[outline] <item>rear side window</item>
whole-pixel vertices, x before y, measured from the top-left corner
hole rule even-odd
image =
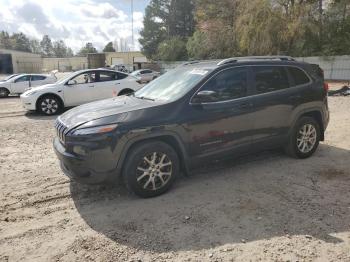
[[[216,100],[211,102],[225,101],[243,97],[247,96],[247,74],[248,72],[246,68],[230,68],[232,69],[227,69],[220,72],[212,78],[203,86],[201,90],[215,91],[217,95]]]
[[[279,66],[260,66],[258,67],[253,67],[253,69],[255,77],[255,85],[256,91],[258,94],[269,93],[267,92],[272,92],[289,88],[289,83],[287,73],[283,67]]]
[[[123,73],[117,72],[117,74],[118,78],[116,79],[120,80],[125,78],[129,76],[128,75]]]
[[[107,72],[107,71],[105,72],[100,72],[99,75],[99,82],[112,81],[117,79],[117,73],[111,72]]]
[[[306,84],[310,82],[310,80],[306,74],[300,69],[295,67],[288,67],[288,70],[291,76],[292,76],[293,82],[293,86],[296,86]]]
[[[44,80],[47,78],[45,76],[35,75],[33,75],[31,80],[33,81],[37,81]]]

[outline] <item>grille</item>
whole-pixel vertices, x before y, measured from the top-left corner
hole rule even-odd
[[[68,129],[58,118],[55,123],[56,132],[59,139],[64,145],[65,142],[65,138],[69,130]]]

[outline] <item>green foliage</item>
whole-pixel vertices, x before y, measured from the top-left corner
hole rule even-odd
[[[48,57],[52,57],[54,54],[52,42],[49,36],[48,35],[44,35],[42,40],[41,40],[40,44],[43,54],[44,55]]]
[[[30,49],[30,41],[28,37],[22,33],[17,33],[13,34],[11,38],[12,38],[11,44],[13,45],[13,49],[20,51],[28,52],[32,51]]]
[[[78,55],[85,55],[91,53],[98,53],[96,48],[94,47],[92,43],[86,43],[86,45],[80,49],[80,52],[79,50]]]
[[[179,37],[180,36],[176,36],[164,41],[159,45],[157,54],[157,58],[161,60],[168,61],[176,61],[183,60],[187,59],[186,42]]]
[[[115,52],[115,50],[113,46],[113,44],[114,43],[110,42],[104,47],[103,52]]]
[[[193,35],[193,36],[189,38],[186,47],[188,54],[189,57],[195,59],[206,59],[211,58],[210,53],[210,51],[207,45],[208,41],[207,35],[203,32],[199,31],[196,31]]]
[[[186,39],[194,33],[194,0],[151,0],[150,4],[146,8],[144,20],[144,28],[140,33],[141,37],[139,41],[142,47],[142,53],[149,58],[157,60],[161,43],[165,44],[169,44],[168,41],[173,42],[172,38],[177,36],[183,39]],[[175,43],[180,43],[176,39]]]
[[[53,42],[53,53],[55,57],[67,57],[72,56],[72,51],[69,47],[68,49],[66,45],[63,40],[61,40]]]

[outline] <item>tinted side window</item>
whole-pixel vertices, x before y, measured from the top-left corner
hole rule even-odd
[[[47,78],[45,76],[33,75],[31,81],[37,81],[44,80]]]
[[[120,80],[125,78],[129,76],[126,74],[125,74],[118,72],[117,74],[118,78],[116,79]]]
[[[19,78],[16,80],[15,79],[16,84],[18,82],[22,82],[29,81],[30,77],[29,75],[25,75],[27,76],[23,76]]]
[[[117,79],[117,73],[111,72],[100,72],[99,75],[99,82],[112,81]]]
[[[150,70],[144,70],[144,73],[148,74],[153,72]]]
[[[288,67],[289,72],[291,75],[294,81],[294,85],[293,86],[301,85],[309,83],[310,79],[308,77],[301,69],[294,67]]]
[[[256,92],[259,94],[271,92],[288,88],[289,87],[289,83],[287,74],[284,68],[279,66],[263,66],[259,67],[253,67],[253,68],[255,75],[255,84]]]
[[[225,70],[220,72],[212,78],[203,86],[201,90],[208,90],[216,92],[216,100],[212,102],[229,100],[243,97],[247,95],[247,74],[248,72],[246,68],[233,68]]]

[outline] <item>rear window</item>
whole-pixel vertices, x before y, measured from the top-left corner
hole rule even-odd
[[[310,82],[310,80],[308,76],[300,69],[295,67],[288,67],[289,72],[292,77],[293,81],[293,86],[296,86],[306,84]]]
[[[282,90],[288,88],[289,88],[289,83],[287,73],[284,67],[278,66],[260,66],[258,67],[253,67],[255,78],[255,88],[257,93],[260,94]]]

